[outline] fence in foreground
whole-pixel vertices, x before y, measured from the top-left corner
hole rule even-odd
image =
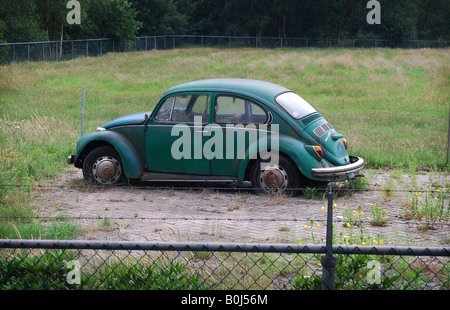
[[[450,267],[449,262],[450,248],[379,247],[361,246],[333,246],[329,254],[326,246],[290,244],[246,244],[139,242],[69,241],[34,240],[0,240],[0,289],[67,289],[71,290],[88,289],[146,289],[169,290],[187,289],[194,290],[248,290],[297,290],[332,289],[349,290],[372,289],[414,289],[437,290],[450,288]]]
[[[338,289],[343,290],[378,289],[410,289],[433,290],[450,289],[450,247],[408,247],[333,245],[333,193],[330,187],[328,193],[325,245],[220,243],[178,242],[139,242],[24,240],[16,239],[0,240],[0,289],[168,289],[229,290],[233,289],[250,290],[296,290]]]
[[[70,40],[56,41],[5,43],[0,44],[0,63],[27,61],[53,61],[73,59],[82,56],[99,56],[111,52],[143,51],[192,47],[239,48],[333,48],[339,47],[344,48],[377,48],[381,47],[400,48],[444,48],[450,46],[450,41],[422,40],[410,40],[399,42],[394,40],[374,39],[336,39],[322,38],[270,37],[232,36],[179,35],[158,35],[138,37],[132,40],[103,38],[99,39]]]

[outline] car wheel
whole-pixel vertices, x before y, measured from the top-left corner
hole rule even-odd
[[[290,196],[296,195],[297,190],[292,190],[300,187],[300,173],[296,165],[288,158],[280,154],[278,164],[269,164],[260,159],[256,161],[251,170],[251,182],[253,187],[256,188],[258,193],[285,193]]]
[[[122,163],[120,156],[114,148],[107,146],[103,146],[95,149],[89,153],[85,159],[83,166],[83,174],[86,181],[101,185],[114,185],[123,183],[126,180]]]

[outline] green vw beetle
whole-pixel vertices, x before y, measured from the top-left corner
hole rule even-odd
[[[347,140],[340,134],[307,102],[291,90],[269,82],[245,79],[209,79],[185,83],[171,88],[165,92],[153,111],[133,114],[116,119],[98,128],[96,132],[85,135],[79,139],[75,155],[69,156],[68,162],[83,170],[84,179],[97,184],[111,185],[142,180],[209,182],[239,182],[250,181],[253,187],[267,192],[280,191],[299,188],[309,181],[332,182],[356,177],[364,165],[364,160],[347,154]]]

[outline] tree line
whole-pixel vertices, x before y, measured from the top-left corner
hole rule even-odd
[[[137,36],[177,34],[199,35],[299,37],[340,39],[369,38],[401,41],[418,39],[423,40],[450,40],[450,0],[378,0],[380,7],[380,24],[369,24],[366,18],[371,9],[367,7],[369,0],[184,0],[78,0],[80,7],[80,24],[68,24],[67,16],[71,9],[67,7],[69,0],[0,0],[0,42],[52,41],[97,38],[108,38],[131,39]]]

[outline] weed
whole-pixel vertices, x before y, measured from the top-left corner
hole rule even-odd
[[[314,188],[308,187],[307,188],[303,190],[303,194],[309,199],[313,199],[315,195],[316,191]]]
[[[412,192],[410,199],[410,204],[404,205],[402,217],[409,218],[419,221],[425,221],[425,223],[420,223],[420,230],[432,229],[436,223],[444,223],[450,221],[450,204],[448,201],[446,207],[446,197],[449,191],[448,188],[445,188],[433,190],[433,188],[429,188],[425,191],[421,192]]]
[[[387,220],[386,215],[388,212],[388,211],[379,207],[378,203],[374,204],[372,204],[370,205],[370,209],[372,217],[370,221],[371,225],[376,226],[382,226],[382,227],[386,226],[386,224]]]

